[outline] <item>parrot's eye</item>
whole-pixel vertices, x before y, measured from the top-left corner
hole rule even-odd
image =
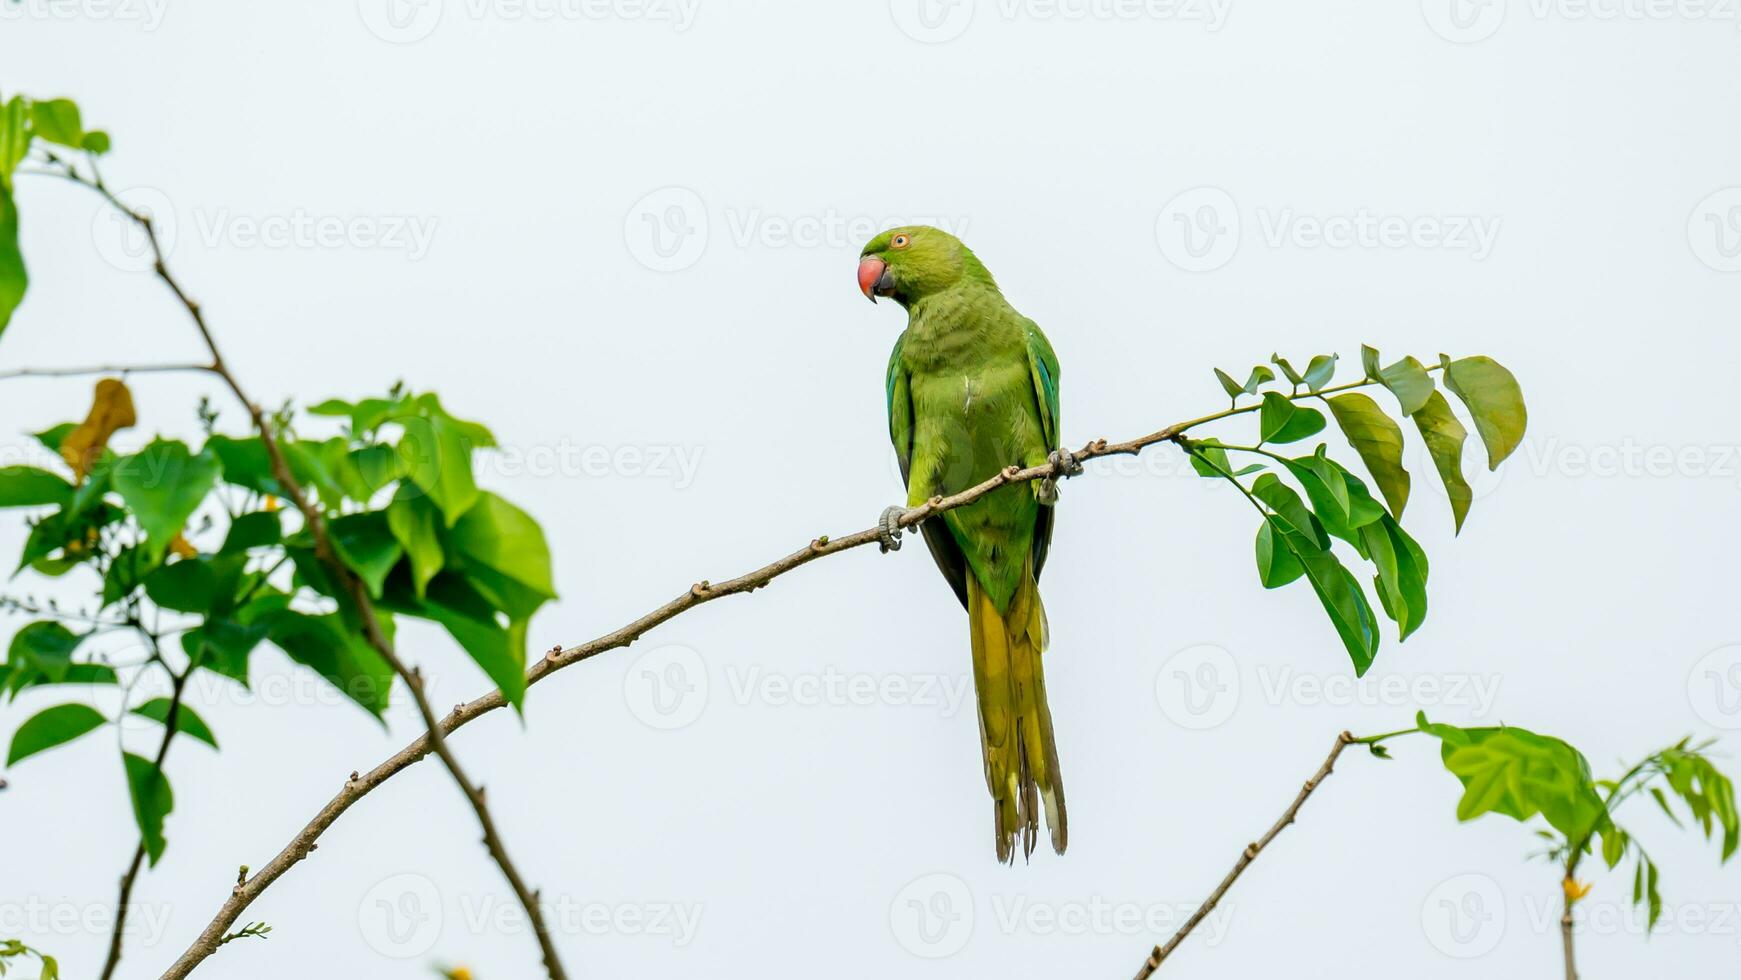
[[[908,235],[900,234],[893,237],[891,241],[891,247],[897,249],[906,248],[910,243],[910,239]]]

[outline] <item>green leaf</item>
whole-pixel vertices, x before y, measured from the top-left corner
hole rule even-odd
[[[75,103],[66,98],[32,102],[30,108],[32,130],[35,136],[72,149],[83,149],[84,132],[79,109]]]
[[[218,748],[218,744],[211,730],[192,708],[185,704],[180,704],[176,710],[176,732],[183,733],[208,744],[214,749]],[[171,702],[169,698],[160,697],[151,700],[132,709],[131,713],[167,725]]]
[[[1490,470],[1494,469],[1518,447],[1524,434],[1527,423],[1527,412],[1520,388],[1511,372],[1486,356],[1474,356],[1450,362],[1444,372],[1447,385],[1469,409],[1477,430],[1487,450]]]
[[[194,456],[182,442],[157,439],[135,455],[117,460],[111,475],[111,482],[143,528],[154,551],[161,553],[211,490],[221,469],[218,456],[203,451]]]
[[[4,180],[0,180],[0,333],[4,332],[13,314],[22,301],[28,287],[29,278],[18,240],[18,214],[10,188]]]
[[[1658,889],[1659,880],[1658,869],[1654,862],[1648,862],[1646,874],[1646,892],[1648,903],[1648,929],[1653,929],[1660,919],[1663,911],[1663,902]]]
[[[57,505],[64,506],[72,500],[73,486],[59,476],[41,469],[24,466],[0,466],[0,507]]]
[[[249,684],[249,659],[252,651],[266,636],[267,630],[263,624],[245,624],[228,618],[208,618],[201,626],[184,633],[180,639],[183,649],[193,663],[239,682],[246,688]]]
[[[1601,831],[1601,853],[1606,866],[1611,869],[1617,866],[1624,857],[1628,839],[1627,833],[1619,828],[1611,825]]]
[[[1243,386],[1219,368],[1215,368],[1214,374],[1224,390],[1230,398],[1237,399],[1240,395],[1245,393]]]
[[[1233,469],[1225,449],[1217,438],[1190,441],[1189,459],[1194,471],[1200,476],[1206,478],[1219,478],[1226,474],[1231,474]]]
[[[1286,534],[1283,539],[1304,568],[1306,575],[1338,634],[1355,667],[1357,676],[1363,676],[1374,661],[1380,642],[1380,635],[1374,615],[1358,582],[1331,551],[1313,549],[1305,539]]]
[[[422,601],[401,596],[392,604],[395,609],[437,622],[453,637],[503,693],[505,699],[518,711],[522,710],[525,689],[526,625],[524,620],[514,620],[505,625],[499,621],[494,604],[466,580],[451,572],[444,572],[432,580]]]
[[[1323,414],[1314,409],[1297,406],[1292,400],[1276,392],[1264,392],[1260,414],[1260,442],[1285,444],[1309,437],[1324,429],[1326,424]]]
[[[1294,491],[1273,474],[1264,474],[1254,481],[1251,493],[1275,513],[1271,520],[1278,532],[1299,534],[1319,550],[1328,548],[1330,543],[1324,529]]]
[[[1606,809],[1591,778],[1588,763],[1578,751],[1564,741],[1516,727],[1463,728],[1420,720],[1421,730],[1440,739],[1443,764],[1465,787],[1457,812],[1459,820],[1468,821],[1487,813],[1499,813],[1522,822],[1539,813],[1569,841],[1584,841],[1606,818]]]
[[[1381,370],[1379,364],[1380,353],[1376,348],[1362,344],[1361,349],[1362,366],[1365,379],[1373,381],[1381,381]]]
[[[1265,589],[1279,588],[1296,580],[1306,573],[1304,567],[1286,544],[1278,542],[1278,538],[1287,532],[1278,528],[1277,519],[1269,516],[1259,528],[1256,543],[1256,559],[1261,583]]]
[[[150,760],[131,753],[122,753],[135,818],[152,867],[161,857],[167,844],[162,831],[165,819],[174,807],[173,793],[166,775]]]
[[[1302,383],[1303,377],[1292,366],[1287,360],[1281,357],[1276,353],[1272,353],[1271,361],[1276,365],[1291,384],[1296,387]]]
[[[385,511],[389,528],[404,550],[409,563],[415,593],[422,598],[428,582],[444,567],[444,551],[440,534],[442,519],[439,511],[426,497],[402,485]]]
[[[0,111],[0,189],[10,190],[13,185],[13,175],[17,165],[27,156],[31,135],[27,127],[28,110],[26,100],[21,96],[15,95]]]
[[[1380,409],[1374,400],[1360,392],[1349,392],[1327,400],[1339,425],[1377,483],[1380,491],[1394,516],[1401,517],[1409,495],[1410,477],[1402,465],[1403,442],[1400,426]]]
[[[272,474],[269,459],[262,440],[258,437],[243,438],[215,435],[208,439],[201,454],[213,454],[221,461],[223,478],[226,482],[261,494],[282,497],[288,496]]]
[[[1331,381],[1335,371],[1338,355],[1315,355],[1310,361],[1303,378],[1310,391],[1317,392]]]
[[[342,693],[378,717],[386,708],[394,676],[391,669],[373,648],[336,613],[317,616],[281,609],[260,618],[268,639],[296,661],[313,669]]]
[[[283,534],[281,513],[268,511],[258,511],[240,515],[233,520],[220,550],[220,554],[240,554],[252,548],[276,546],[281,543]]]
[[[107,720],[103,715],[88,705],[73,703],[51,707],[35,715],[23,723],[14,734],[7,759],[9,767],[29,756],[71,741],[105,724]]]
[[[111,139],[107,132],[100,130],[93,130],[85,133],[81,141],[81,147],[88,152],[99,156],[110,152],[111,146]]]
[[[33,676],[42,675],[50,683],[63,681],[71,665],[71,656],[81,639],[59,623],[51,621],[38,621],[27,625],[15,634],[8,648],[8,663]]]
[[[460,428],[443,419],[408,418],[401,421],[403,435],[397,446],[408,479],[425,492],[440,511],[450,527],[477,502],[479,492],[473,476],[471,454],[473,446]]]
[[[59,454],[61,445],[65,438],[78,428],[78,424],[73,422],[65,422],[39,433],[35,433],[34,437],[46,448],[52,453]]]
[[[1451,411],[1448,401],[1438,391],[1432,391],[1421,410],[1412,415],[1446,491],[1454,517],[1455,529],[1459,532],[1472,503],[1473,493],[1461,470],[1462,455],[1467,431]]]
[[[346,515],[330,521],[328,525],[332,540],[341,560],[361,578],[372,596],[379,598],[387,575],[405,552],[390,529],[387,514],[378,512]]]
[[[1402,359],[1380,371],[1378,380],[1397,397],[1402,415],[1411,416],[1420,410],[1435,391],[1434,383],[1425,368],[1418,360],[1411,356]]]
[[[1259,386],[1275,379],[1275,373],[1265,366],[1259,365],[1252,368],[1242,388],[1243,393],[1255,394]]]
[[[1426,584],[1428,572],[1428,563],[1424,552],[1393,518],[1386,514],[1379,520],[1359,528],[1366,556],[1372,560],[1377,570],[1375,586],[1385,613],[1399,625],[1399,641],[1405,641],[1424,621],[1427,610]]]
[[[542,529],[529,515],[497,495],[485,491],[453,527],[446,540],[449,566],[459,571],[497,607],[514,620],[528,620],[540,605],[555,597],[549,550]]]
[[[374,499],[375,495],[405,475],[403,461],[393,447],[381,443],[352,450],[346,456],[342,465],[338,468],[341,480],[352,499],[365,503]]]
[[[159,568],[144,579],[145,591],[152,601],[167,609],[193,613],[203,613],[209,610],[217,600],[219,588],[219,574],[212,564],[195,558],[179,560]]]

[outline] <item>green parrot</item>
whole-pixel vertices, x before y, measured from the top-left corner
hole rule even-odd
[[[891,297],[908,311],[908,322],[889,359],[886,387],[890,434],[907,486],[907,508],[890,507],[879,521],[885,551],[899,548],[903,510],[984,482],[1010,463],[1030,467],[1051,461],[1072,473],[1080,468],[1059,446],[1059,366],[1042,330],[1008,304],[985,265],[957,238],[935,227],[909,226],[885,231],[862,249],[857,279],[866,298]],[[1056,486],[1049,480],[1002,487],[976,501],[923,522],[920,529],[936,564],[967,611],[986,778],[993,800],[997,859],[1012,862],[1018,836],[1026,859],[1034,850],[1042,807],[1054,851],[1062,855],[1068,842],[1065,799],[1041,663],[1049,629],[1037,586],[1052,534]]]

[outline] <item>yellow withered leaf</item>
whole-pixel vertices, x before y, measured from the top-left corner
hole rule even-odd
[[[1569,877],[1562,880],[1563,889],[1568,903],[1574,903],[1584,898],[1592,890],[1593,882],[1579,882]]]
[[[133,426],[137,420],[131,394],[126,385],[120,379],[106,378],[97,382],[91,409],[85,420],[63,439],[60,446],[60,454],[74,472],[76,479],[81,483],[116,431]]]

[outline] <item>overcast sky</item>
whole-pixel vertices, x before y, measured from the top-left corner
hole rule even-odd
[[[862,240],[889,223],[925,220],[959,233],[1058,349],[1066,442],[1132,437],[1226,404],[1210,370],[1338,351],[1351,378],[1363,341],[1393,357],[1489,354],[1515,370],[1531,408],[1528,439],[1501,471],[1474,479],[1479,496],[1460,538],[1420,445],[1406,525],[1432,558],[1428,622],[1359,682],[1307,586],[1264,592],[1253,569],[1251,509],[1163,448],[1067,483],[1043,587],[1054,641],[1045,663],[1072,819],[1069,855],[996,865],[971,694],[965,617],[922,549],[853,551],[698,611],[532,689],[524,723],[498,712],[455,736],[527,877],[544,891],[571,975],[595,977],[1126,977],[1278,814],[1344,728],[1363,734],[1435,720],[1526,725],[1580,745],[1599,775],[1690,733],[1741,741],[1741,632],[1733,593],[1741,467],[1732,391],[1741,246],[1738,15],[1720,5],[1231,0],[870,0],[855,5],[735,0],[446,0],[244,4],[199,0],[24,0],[0,10],[4,93],[74,97],[115,142],[105,176],[173,227],[172,257],[246,383],[266,402],[377,394],[399,379],[494,427],[505,451],[478,461],[485,481],[544,522],[562,596],[533,622],[533,649],[580,642],[621,625],[700,579],[736,575],[824,534],[855,532],[904,496],[886,439],[882,374],[903,314],[859,297],[852,278]],[[1181,977],[1547,977],[1558,969],[1558,877],[1512,820],[1455,821],[1459,788],[1427,741],[1402,741],[1388,764],[1355,752],[1162,972]],[[446,773],[424,763],[362,801],[246,915],[275,931],[226,946],[201,975],[429,977],[432,964],[467,963],[482,980],[536,975],[536,948]],[[191,696],[224,748],[177,747],[166,859],[140,882],[123,977],[156,977],[216,912],[242,864],[263,865],[340,786],[419,731],[402,703],[382,727],[265,647],[249,694],[213,680]],[[108,939],[103,917],[135,835],[112,737],[21,763],[0,800],[0,931],[60,955],[66,977],[93,977]],[[193,359],[197,338],[116,225],[77,187],[23,179],[18,194],[33,289],[0,344],[0,368]],[[1741,873],[1644,804],[1625,814],[1662,868],[1669,926],[1646,941],[1624,875],[1596,871],[1580,945],[1589,977],[1726,975],[1741,952]],[[88,380],[0,384],[0,451],[26,459],[33,432],[84,413]],[[245,419],[206,378],[136,377],[140,425],[117,441],[196,435],[195,400],[209,393],[232,430]],[[437,706],[475,697],[488,682],[438,631],[406,623],[401,648],[427,670]],[[0,709],[0,737],[67,693],[36,691]],[[0,522],[0,554],[23,542],[17,513]]]

